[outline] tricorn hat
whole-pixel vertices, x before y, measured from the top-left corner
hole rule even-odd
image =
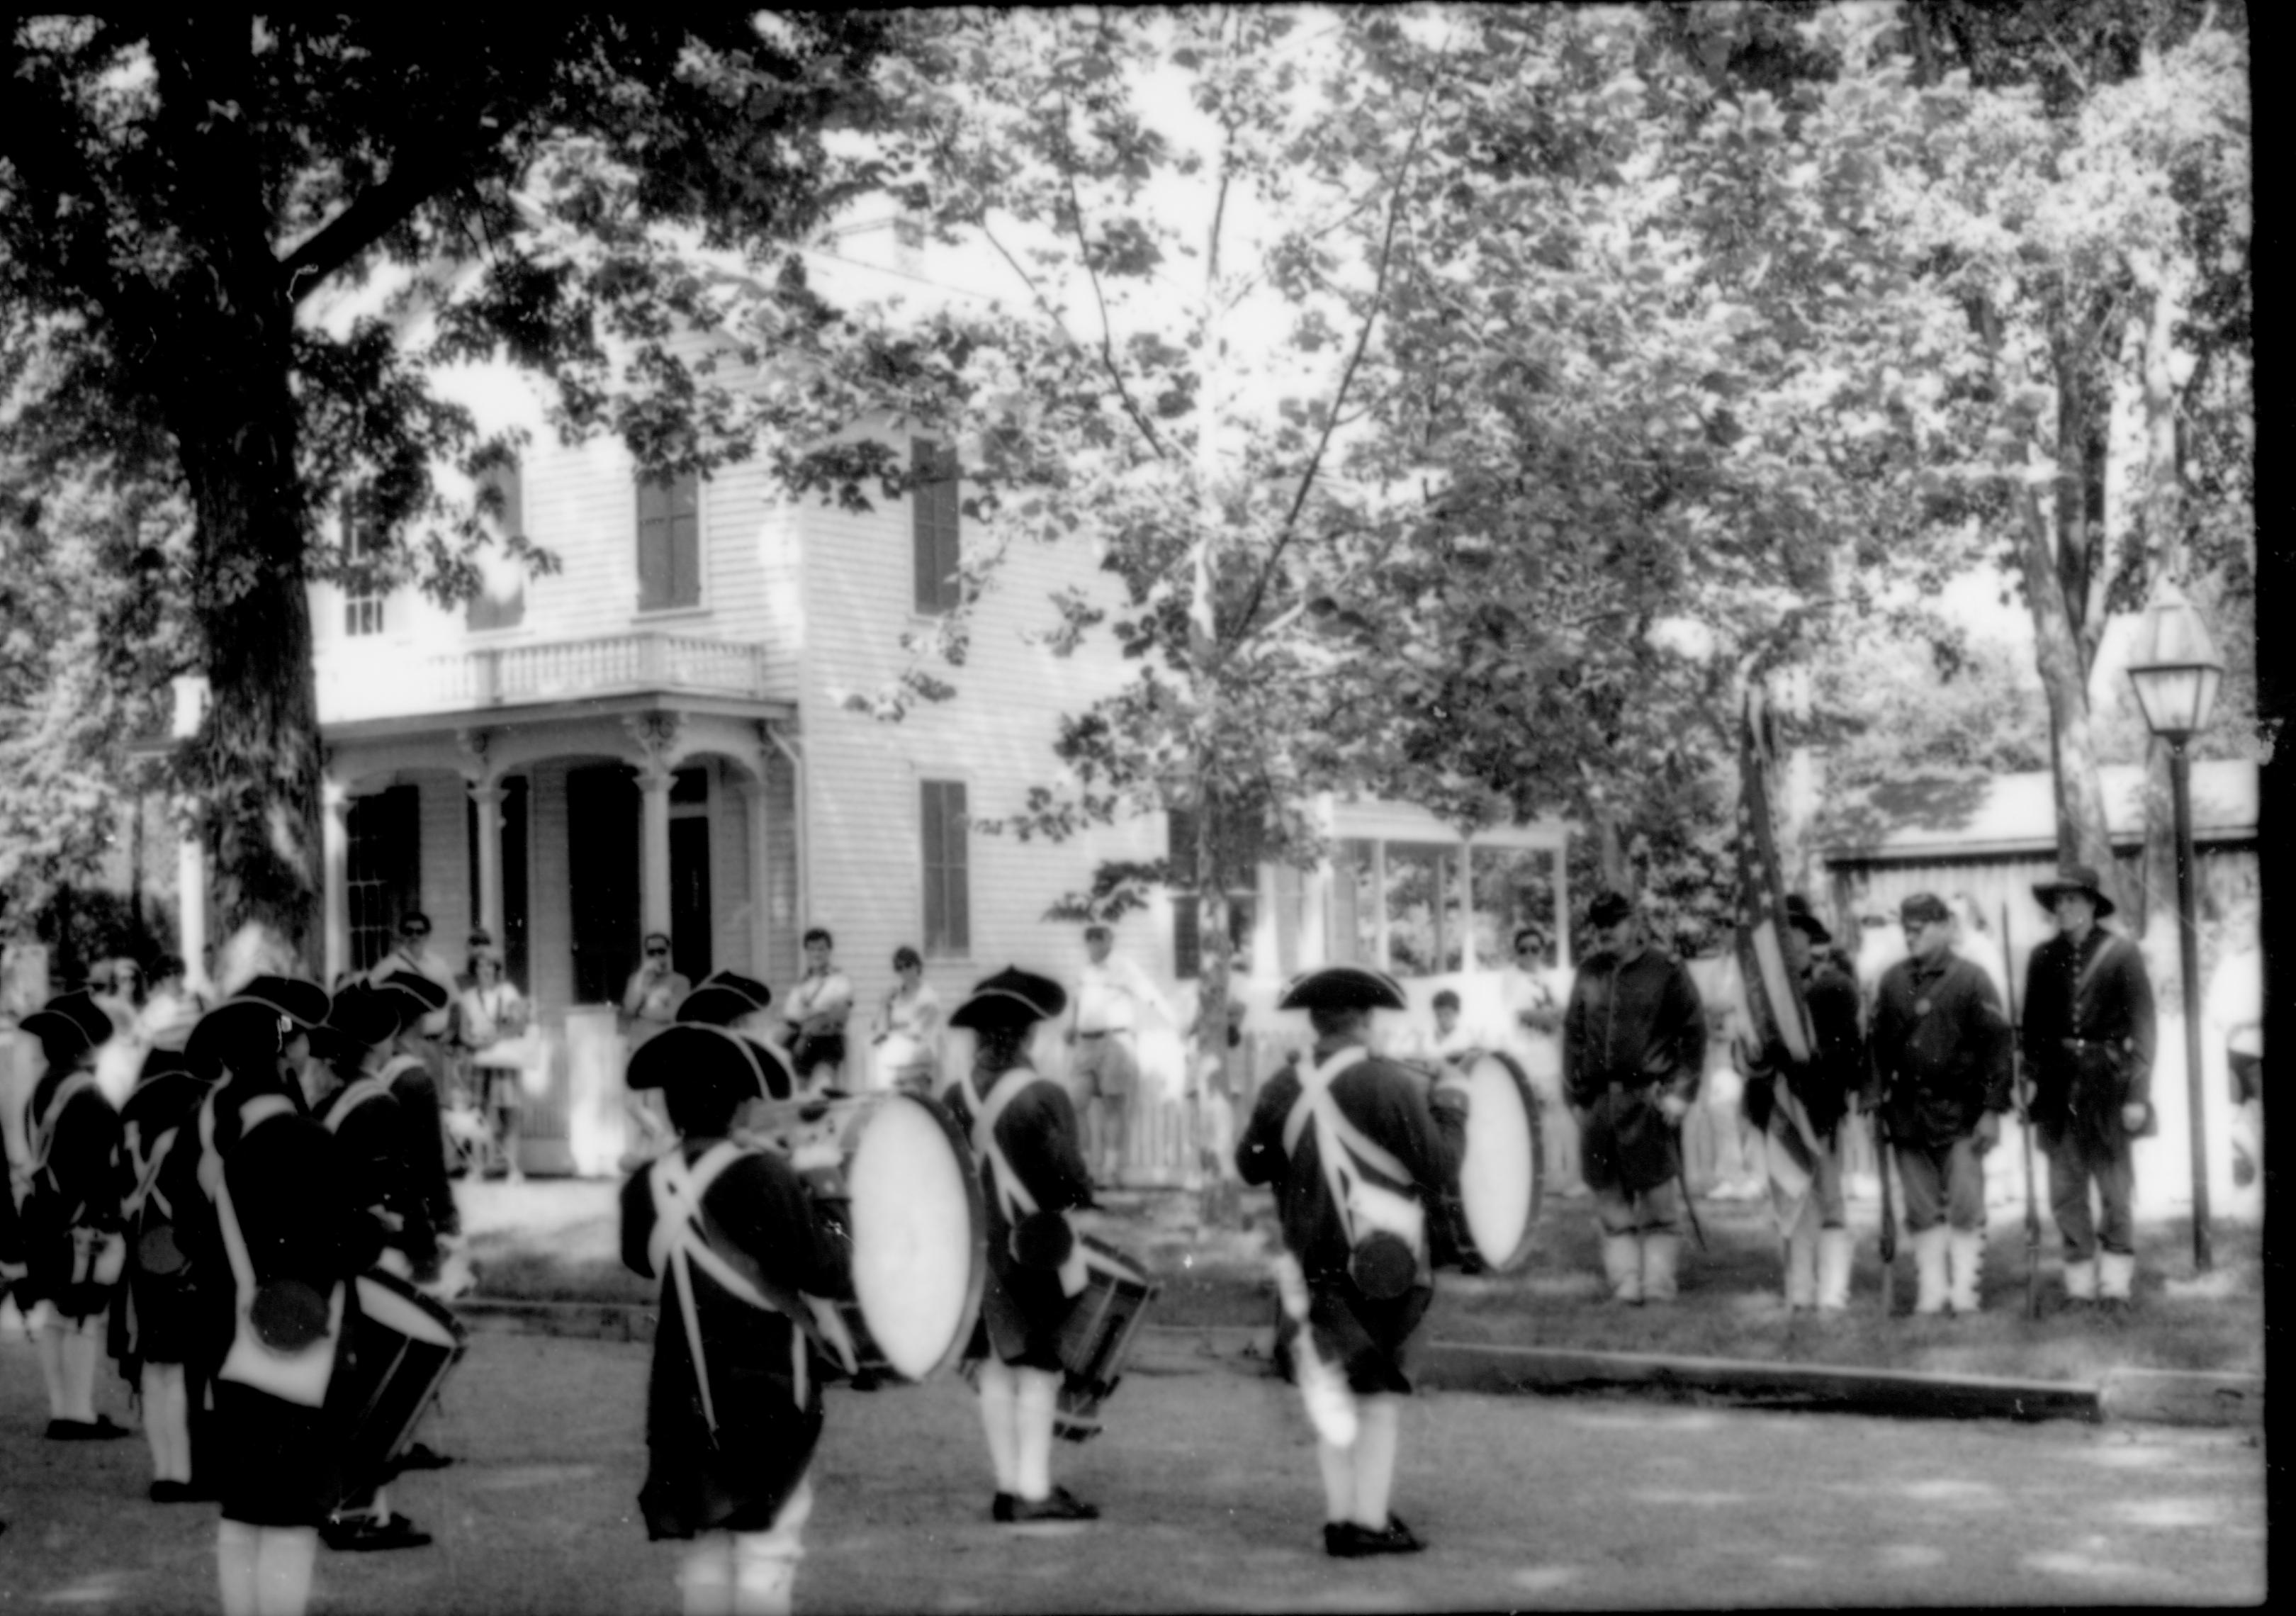
[[[284,1029],[293,1022],[274,1004],[263,998],[234,997],[209,1010],[193,1025],[184,1047],[184,1059],[196,1070],[201,1071],[218,1064],[238,1076],[260,1077],[269,1072],[282,1048]]]
[[[314,1040],[327,1055],[372,1049],[389,1042],[412,1020],[422,1014],[414,994],[377,988],[355,981],[334,995],[323,1024],[314,1029]]]
[[[2046,908],[2051,908],[2061,893],[2070,891],[2084,892],[2093,900],[2096,918],[2102,919],[2114,913],[2116,906],[2103,891],[2097,871],[2092,866],[2080,864],[2070,864],[2061,867],[2054,880],[2035,883],[2032,889],[2038,900]]]
[[[1815,943],[1822,945],[1831,943],[1833,934],[1817,917],[1808,899],[1800,893],[1789,893],[1784,899],[1785,918],[1789,925],[1802,931]]]
[[[1064,989],[1053,980],[1011,966],[977,983],[971,995],[949,1017],[949,1025],[979,1029],[1027,1025],[1057,1017],[1067,1008],[1068,997]]]
[[[421,973],[401,970],[393,972],[373,985],[380,991],[397,991],[410,995],[418,1002],[420,1008],[412,1019],[442,1011],[447,1006],[451,995],[445,986]]]
[[[57,1042],[74,1046],[76,1051],[96,1048],[112,1038],[117,1029],[109,1013],[94,1002],[86,989],[78,989],[50,999],[41,1009],[27,1015],[20,1024],[21,1031],[44,1042]]]
[[[250,999],[271,1005],[278,1013],[304,1029],[314,1028],[326,1019],[330,1009],[329,995],[316,983],[275,974],[261,974],[251,979],[230,997],[238,999]]]
[[[793,1090],[792,1077],[783,1059],[769,1046],[718,1026],[686,1022],[672,1024],[652,1036],[630,1056],[625,1083],[632,1090],[702,1085],[720,1087],[744,1100],[754,1097],[786,1099]]]
[[[704,979],[678,1004],[674,1019],[679,1022],[726,1027],[767,1007],[773,996],[770,988],[762,982],[730,971],[719,971]]]
[[[1590,903],[1587,912],[1588,923],[1598,928],[1616,925],[1632,917],[1637,912],[1633,899],[1623,892],[1611,889],[1598,893]]]
[[[1382,972],[1357,965],[1333,965],[1302,973],[1287,986],[1277,1004],[1278,1010],[1408,1009],[1408,1002],[1397,981]]]

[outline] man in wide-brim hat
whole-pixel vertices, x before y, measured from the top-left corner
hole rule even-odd
[[[943,1100],[971,1138],[980,1177],[988,1226],[988,1270],[979,1324],[964,1356],[975,1369],[979,1407],[996,1481],[990,1518],[1004,1522],[1093,1519],[1099,1511],[1051,1481],[1050,1463],[1063,1366],[1059,1351],[1060,1333],[1086,1280],[1069,1214],[1092,1202],[1075,1108],[1063,1085],[1035,1071],[1027,1047],[1037,1025],[1059,1017],[1069,1005],[1067,992],[1050,978],[1010,966],[981,980],[950,1016],[950,1025],[975,1035],[972,1069],[945,1089]]]
[[[1292,1371],[1316,1431],[1325,1497],[1324,1536],[1327,1554],[1342,1558],[1415,1552],[1425,1545],[1390,1509],[1402,1400],[1413,1389],[1403,1365],[1406,1348],[1434,1293],[1424,1220],[1456,1176],[1464,1144],[1465,1090],[1439,1084],[1431,1095],[1424,1079],[1373,1052],[1368,1040],[1374,1012],[1407,1007],[1400,987],[1381,972],[1343,964],[1308,972],[1289,985],[1277,1008],[1307,1013],[1316,1038],[1312,1061],[1286,1067],[1263,1087],[1235,1156],[1243,1181],[1273,1185],[1286,1251],[1277,1263]]]
[[[648,1470],[638,1499],[650,1538],[686,1542],[680,1579],[688,1611],[788,1611],[812,1497],[808,1473],[823,1424],[822,1385],[828,1368],[807,1326],[812,1299],[851,1294],[845,1246],[816,1217],[797,1171],[777,1153],[746,1147],[730,1137],[739,1112],[756,1099],[789,1097],[792,1074],[774,1049],[721,1027],[687,1021],[663,1028],[631,1055],[627,1081],[636,1090],[661,1089],[678,1142],[632,1174],[620,1194],[622,1251],[627,1267],[663,1284],[647,1401]]]
[[[2035,896],[2056,918],[2057,933],[2035,948],[2029,961],[2021,1038],[2032,1087],[2031,1119],[2047,1159],[2051,1211],[2061,1233],[2068,1301],[2123,1307],[2131,1300],[2135,1267],[2133,1138],[2153,1128],[2150,1093],[2155,1044],[2155,1005],[2141,953],[2134,942],[2099,925],[2115,908],[2093,867],[2073,863],[2034,887]]]
[[[1608,890],[1593,899],[1587,917],[1598,946],[1578,971],[1566,1010],[1562,1041],[1564,1091],[1580,1126],[1581,1163],[1602,1236],[1605,1273],[1616,1300],[1633,1305],[1671,1300],[1676,1294],[1681,1217],[1679,1124],[1696,1097],[1703,1074],[1706,1029],[1703,1003],[1687,966],[1648,944],[1634,900],[1622,891]]]
[[[83,989],[57,997],[22,1021],[20,1030],[39,1041],[45,1067],[30,1095],[24,1118],[30,1184],[20,1211],[26,1273],[16,1290],[37,1351],[52,1412],[45,1434],[55,1441],[108,1439],[127,1435],[127,1428],[94,1413],[94,1375],[103,1348],[102,1323],[125,1262],[118,1167],[122,1135],[119,1114],[98,1086],[93,1070],[95,1052],[114,1035],[112,1020]]]

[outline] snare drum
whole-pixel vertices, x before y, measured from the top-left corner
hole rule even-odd
[[[1431,1254],[1436,1266],[1467,1272],[1512,1273],[1527,1262],[1543,1194],[1544,1158],[1538,1100],[1520,1066],[1504,1052],[1475,1052],[1462,1057],[1442,1080],[1465,1086],[1469,1099],[1465,1148],[1456,1183],[1444,1194],[1439,1214],[1430,1220]]]
[[[1054,1431],[1062,1440],[1083,1442],[1102,1430],[1100,1407],[1119,1385],[1136,1335],[1161,1286],[1139,1266],[1102,1241],[1088,1235],[1081,1237],[1087,1282],[1061,1328],[1057,1349],[1065,1372],[1056,1407]]]
[[[356,1317],[346,1318],[344,1343],[327,1401],[346,1429],[340,1470],[346,1500],[390,1478],[392,1464],[411,1442],[416,1424],[467,1348],[467,1330],[448,1309],[396,1276],[377,1270],[357,1277]]]
[[[761,1117],[755,1136],[787,1155],[815,1197],[817,1211],[849,1234],[855,1297],[836,1308],[865,1371],[913,1382],[926,1380],[956,1361],[972,1329],[987,1274],[987,1225],[980,1184],[964,1134],[946,1110],[929,1097],[897,1090],[832,1101],[777,1104]]]

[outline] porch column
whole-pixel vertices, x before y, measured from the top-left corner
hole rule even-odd
[[[668,798],[673,777],[670,770],[658,763],[649,763],[639,769],[638,783],[642,795],[641,916],[644,931],[669,934],[671,923]]]
[[[186,968],[186,981],[203,992],[213,993],[208,959],[209,890],[203,824],[195,813],[178,844],[178,946]]]
[[[1568,833],[1567,830],[1553,850],[1553,889],[1556,923],[1554,927],[1557,967],[1566,971],[1572,968],[1570,940],[1570,911],[1567,869],[1568,851]]]
[[[351,964],[349,908],[348,894],[348,813],[350,800],[346,787],[337,781],[322,781],[323,917],[323,960],[325,983],[331,987]]]
[[[469,787],[469,795],[477,814],[477,874],[479,896],[478,924],[486,931],[498,949],[504,945],[501,847],[503,787],[492,781]]]
[[[1458,890],[1461,904],[1460,936],[1463,975],[1473,976],[1480,968],[1477,961],[1472,873],[1473,846],[1471,840],[1463,838],[1457,849],[1458,867]]]
[[[738,783],[743,806],[749,891],[750,974],[761,980],[767,977],[769,966],[771,898],[767,792],[763,779],[751,778]]]
[[[1383,837],[1373,841],[1373,890],[1374,905],[1374,965],[1383,972],[1391,969],[1387,872],[1387,844]]]

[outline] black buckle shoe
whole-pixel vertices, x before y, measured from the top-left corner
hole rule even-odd
[[[1077,1499],[1064,1488],[1055,1487],[1045,1500],[1034,1501],[1016,1497],[1013,1502],[1012,1520],[1015,1522],[1081,1522],[1099,1519],[1100,1512],[1096,1506]]]
[[[1015,1496],[1010,1493],[999,1490],[993,1496],[991,1513],[991,1521],[1001,1523],[1010,1523],[1014,1521]]]
[[[395,1469],[399,1472],[441,1470],[454,1464],[453,1456],[440,1454],[426,1444],[419,1441],[410,1445],[394,1462]]]
[[[60,1419],[52,1419],[45,1428],[45,1438],[51,1440],[78,1441],[110,1440],[132,1435],[131,1431],[112,1422],[107,1415],[100,1415],[93,1422]]]

